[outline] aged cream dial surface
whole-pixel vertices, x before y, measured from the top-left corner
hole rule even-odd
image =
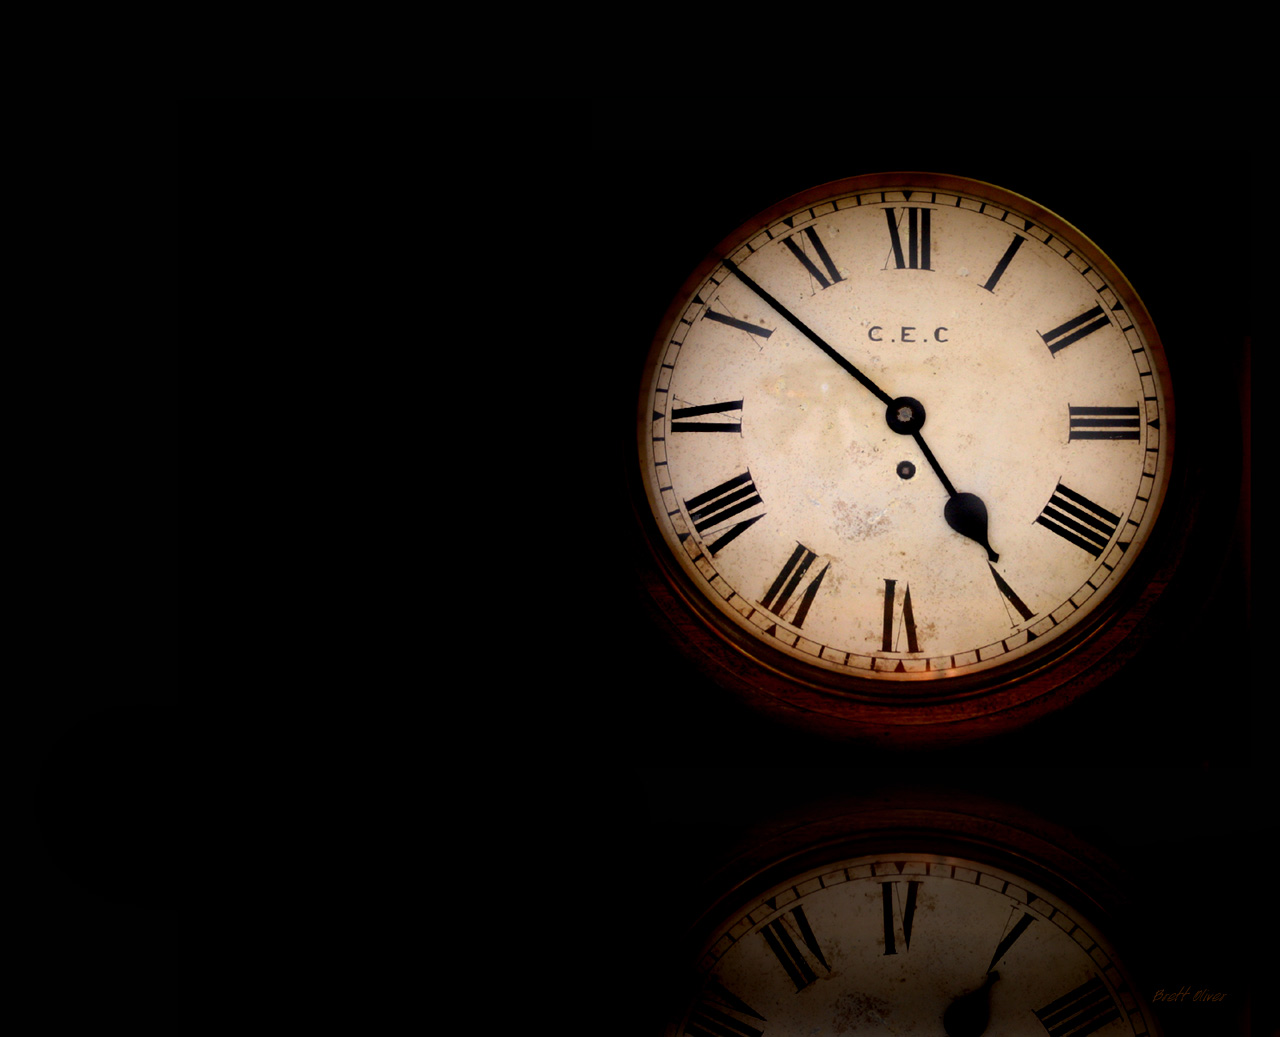
[[[646,498],[681,593],[695,600],[769,665],[811,674],[860,694],[937,695],[956,684],[1032,667],[1100,622],[1151,536],[1170,473],[1173,400],[1164,356],[1150,318],[1119,270],[1074,227],[1031,201],[983,183],[934,174],[885,174],[840,181],[786,200],[739,230],[689,278],[654,340],[642,383],[638,437]]]
[[[1034,882],[989,865],[956,857],[906,852],[859,856],[800,873],[748,902],[715,932],[701,954],[702,981],[680,1018],[667,1026],[670,1037],[765,1037],[772,1034],[926,1034],[935,1037],[1141,1037],[1158,1033],[1111,944],[1080,912]]]

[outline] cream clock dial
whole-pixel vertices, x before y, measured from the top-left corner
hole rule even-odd
[[[954,1037],[1143,1037],[1158,1033],[1112,946],[1078,911],[1033,882],[998,868],[961,858],[918,853],[880,854],[857,857],[801,873],[748,903],[713,935],[701,956],[702,981],[679,1021],[668,1025],[668,1037],[764,1037],[805,1033],[918,1034]]]
[[[1103,621],[1150,538],[1170,476],[1173,399],[1163,353],[1150,318],[1123,276],[1078,230],[1033,202],[983,183],[930,174],[886,174],[837,182],[782,202],[734,234],[690,278],[657,334],[646,366],[639,408],[639,448],[646,498],[674,581],[744,652],[766,667],[856,695],[930,696],[959,680],[993,682],[1034,668]]]

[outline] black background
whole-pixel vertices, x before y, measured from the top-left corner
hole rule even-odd
[[[1136,905],[1131,947],[1144,995],[1188,985],[1228,992],[1223,1003],[1155,1005],[1169,1034],[1226,1035],[1248,1032],[1251,988],[1265,966],[1248,949],[1269,911],[1252,892],[1253,867],[1226,862],[1258,861],[1273,812],[1258,771],[1269,741],[1265,719],[1271,715],[1254,674],[1250,584],[1248,421],[1253,241],[1241,210],[1252,196],[1249,157],[1244,150],[1129,146],[1053,150],[966,146],[926,149],[892,146],[767,149],[722,145],[724,135],[690,133],[660,149],[616,134],[600,154],[602,233],[623,235],[626,256],[610,280],[600,326],[628,348],[617,372],[619,398],[630,399],[641,359],[665,307],[695,264],[753,212],[806,187],[861,173],[908,169],[950,173],[991,182],[1033,199],[1076,225],[1119,265],[1148,306],[1167,350],[1177,399],[1179,500],[1199,501],[1182,565],[1159,608],[1154,633],[1125,669],[1065,712],[1012,735],[957,749],[896,754],[789,731],[743,710],[685,656],[663,644],[663,630],[638,594],[633,636],[613,640],[608,650],[626,660],[627,679],[599,681],[597,694],[619,697],[618,744],[631,745],[640,777],[635,819],[646,851],[634,877],[655,893],[650,915],[668,926],[641,957],[655,959],[694,914],[696,880],[771,817],[833,791],[857,796],[901,787],[972,790],[1020,806],[1076,832],[1113,857]],[[1270,1008],[1252,1002],[1253,1024],[1263,1033]],[[619,430],[620,454],[632,449],[629,427]]]
[[[554,943],[553,973],[571,982],[570,1004],[598,996],[612,1032],[644,1033],[703,874],[760,823],[815,796],[922,784],[994,794],[1074,829],[1117,858],[1143,911],[1139,958],[1152,987],[1214,987],[1230,994],[1208,1025],[1185,1004],[1165,1013],[1169,1034],[1243,1034],[1241,1013],[1258,965],[1248,948],[1272,915],[1263,893],[1270,808],[1261,777],[1270,720],[1253,672],[1246,440],[1255,204],[1247,153],[1237,148],[1138,148],[1117,132],[1098,148],[1002,149],[944,133],[951,147],[905,148],[851,117],[777,140],[785,112],[730,127],[721,114],[673,125],[666,105],[453,99],[380,107],[183,107],[109,138],[119,180],[96,185],[133,239],[146,239],[148,296],[166,299],[162,357],[182,342],[181,393],[161,393],[167,439],[174,412],[217,415],[218,444],[194,434],[147,473],[218,469],[166,522],[180,523],[157,595],[131,616],[104,592],[85,676],[46,696],[31,783],[42,938],[31,951],[46,974],[83,992],[78,1008],[231,1016],[259,994],[313,1006],[350,989],[327,979],[376,970],[375,989],[397,994],[421,984],[422,943],[401,954],[405,932],[480,962]],[[640,545],[629,494],[639,369],[661,315],[691,268],[742,221],[791,193],[843,176],[915,168],[985,179],[1046,205],[1090,236],[1128,275],[1161,329],[1178,398],[1178,458],[1207,504],[1157,636],[1114,687],[1098,689],[1067,714],[1011,738],[950,752],[896,757],[784,731],[743,711],[663,640],[631,567]],[[453,300],[463,343],[487,348],[493,382],[432,366],[445,335],[441,299]],[[504,570],[505,636],[469,635],[464,616]],[[115,638],[113,624],[144,617],[147,637]],[[502,333],[480,333],[474,312],[502,314]],[[496,486],[520,507],[491,517]]]

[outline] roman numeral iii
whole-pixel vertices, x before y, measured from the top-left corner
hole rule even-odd
[[[1138,407],[1085,407],[1069,406],[1069,440],[1138,440],[1140,436],[1140,416]]]

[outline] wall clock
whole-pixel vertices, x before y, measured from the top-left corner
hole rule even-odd
[[[1123,955],[1130,940],[1117,919],[1126,909],[1109,861],[1077,838],[997,804],[958,806],[937,795],[868,803],[794,825],[754,844],[721,870],[722,889],[691,933],[690,966],[667,1009],[666,1037],[766,1037],[771,1033],[930,1033],[956,1037],[1156,1036],[1162,1031]]]
[[[652,554],[649,589],[691,650],[755,708],[811,730],[901,745],[941,744],[1008,730],[1070,702],[1125,656],[1127,637],[1163,587],[1178,542],[1160,518],[1174,469],[1174,401],[1169,367],[1153,320],[1120,270],[1073,225],[1026,198],[979,181],[936,173],[855,176],[793,195],[744,223],[690,274],[662,320],[645,363],[637,404],[637,508]]]

